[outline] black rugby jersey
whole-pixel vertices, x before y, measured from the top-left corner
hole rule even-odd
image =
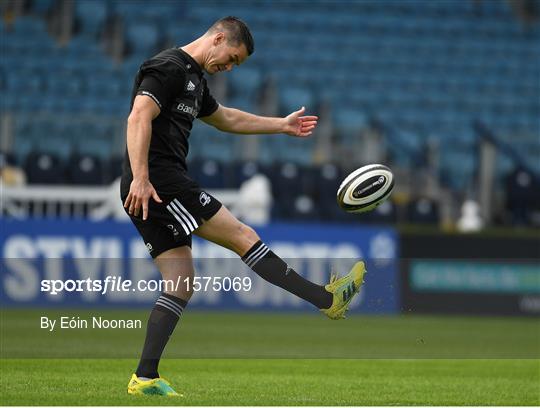
[[[161,52],[142,64],[135,78],[131,99],[131,109],[136,95],[146,95],[152,98],[160,108],[160,113],[152,122],[152,133],[148,156],[149,174],[150,181],[159,193],[161,186],[168,190],[174,190],[183,180],[187,171],[186,158],[189,149],[188,140],[194,119],[211,115],[217,110],[218,104],[210,93],[201,68],[193,58],[179,48],[173,48]],[[124,159],[121,186],[121,195],[127,195],[132,178],[132,173],[127,150]]]

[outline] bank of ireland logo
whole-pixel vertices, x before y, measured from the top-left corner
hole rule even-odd
[[[201,192],[199,199],[201,204],[203,207],[207,205],[211,200],[210,196],[206,193],[205,192]]]

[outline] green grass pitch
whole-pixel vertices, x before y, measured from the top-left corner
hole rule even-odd
[[[132,372],[143,340],[144,330],[83,329],[47,332],[39,328],[39,316],[102,316],[110,318],[146,318],[147,311],[5,310],[1,311],[0,376],[0,405],[534,405],[540,405],[540,333],[538,319],[425,316],[352,316],[336,323],[316,314],[274,314],[190,312],[186,314],[169,345],[159,370],[185,397],[178,399],[127,396],[126,386]]]

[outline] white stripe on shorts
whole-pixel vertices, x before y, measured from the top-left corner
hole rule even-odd
[[[180,210],[180,209],[174,201],[170,203],[171,207],[179,217],[181,217],[185,224],[189,232],[188,234],[192,232],[195,228],[190,220],[184,212]]]
[[[166,207],[167,209],[175,218],[180,224],[187,235],[189,235],[191,232],[187,225],[186,226],[186,221],[187,221],[182,214],[177,214],[176,210],[171,206],[172,203]]]
[[[180,202],[178,199],[174,199],[173,202],[173,203],[177,205],[182,212],[187,216],[192,223],[194,227],[193,230],[195,230],[199,226],[197,222],[196,222],[194,218],[188,211]]]

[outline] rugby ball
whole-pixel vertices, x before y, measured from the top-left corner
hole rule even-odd
[[[394,178],[390,169],[384,165],[378,164],[372,164],[361,167],[347,176],[341,184],[337,192],[337,201],[340,207],[344,210],[351,213],[357,213],[366,212],[372,210],[388,198],[392,191],[394,186]]]

